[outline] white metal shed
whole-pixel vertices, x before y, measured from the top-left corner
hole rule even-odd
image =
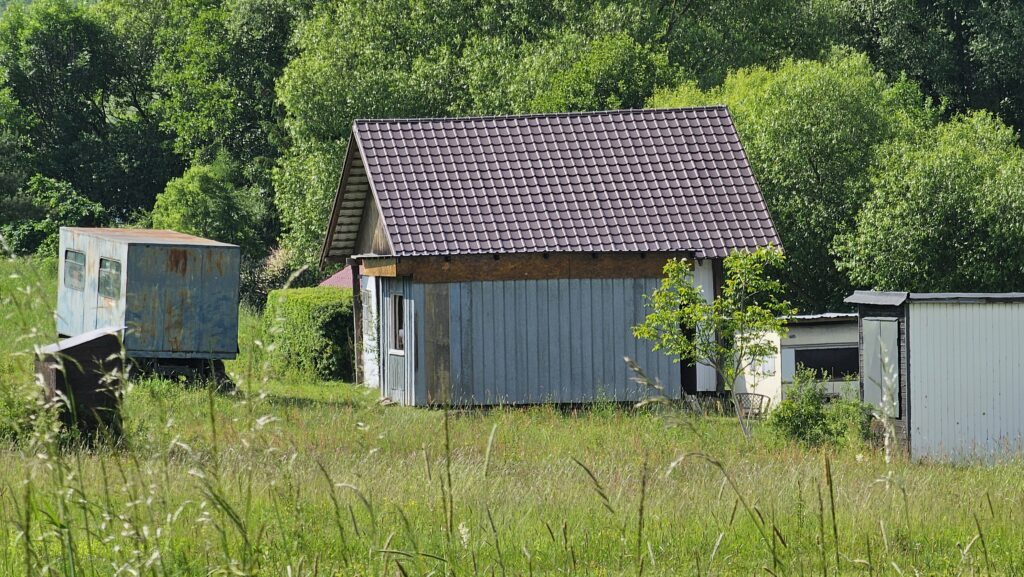
[[[866,401],[878,402],[878,382],[893,382],[899,388],[892,417],[897,421],[906,446],[913,457],[941,459],[990,458],[995,456],[1020,453],[1024,444],[1024,293],[887,293],[859,291],[846,300],[859,306],[861,342],[862,390]]]

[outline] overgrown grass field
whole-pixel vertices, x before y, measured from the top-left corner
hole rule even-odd
[[[375,392],[343,383],[317,382],[299,375],[269,378],[263,368],[259,318],[243,309],[240,358],[228,366],[240,388],[229,395],[158,380],[133,382],[125,398],[126,435],[122,446],[84,450],[59,444],[43,422],[26,426],[0,453],[0,575],[171,575],[801,575],[1024,574],[1024,465],[1018,462],[965,466],[895,462],[888,466],[879,451],[862,445],[828,452],[787,444],[757,426],[748,442],[732,418],[691,416],[676,410],[636,410],[608,405],[573,411],[544,407],[451,412],[379,406]],[[0,369],[6,420],[17,418],[17,401],[32,393],[31,347],[53,339],[54,264],[23,260],[0,262]]]

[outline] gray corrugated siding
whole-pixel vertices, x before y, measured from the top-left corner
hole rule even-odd
[[[630,381],[631,375],[622,357],[636,358],[649,374],[660,378],[672,398],[680,395],[680,367],[666,355],[650,351],[650,343],[639,343],[632,335],[632,327],[645,317],[644,298],[660,283],[660,279],[560,279],[537,281],[466,282],[449,284],[449,339],[451,400],[457,404],[492,405],[496,404],[569,403],[599,400],[636,401],[648,395],[643,387]],[[408,335],[415,335],[413,343],[408,343],[405,358],[385,354],[385,395],[402,404],[426,404],[424,333],[433,329],[423,325],[423,286],[400,279],[385,279],[382,286],[381,335],[390,335],[390,311],[386,299],[400,291],[406,298]]]
[[[1024,303],[972,303],[913,301],[909,304],[910,348],[913,371],[910,377],[910,392],[913,411],[911,415],[911,453],[916,458],[955,459],[965,457],[990,457],[996,455],[1019,454],[1024,446],[1024,421],[1020,418],[1024,405]]]

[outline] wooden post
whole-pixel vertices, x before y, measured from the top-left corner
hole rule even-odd
[[[713,291],[713,297],[717,299],[722,295],[722,290],[725,281],[724,260],[720,258],[716,258],[712,260],[712,274],[714,290]],[[721,374],[716,374],[716,390],[718,394],[724,394],[725,390],[725,385],[724,380]],[[716,335],[720,343],[723,339],[725,335]]]
[[[364,380],[362,362],[363,351],[362,334],[362,317],[361,286],[359,270],[359,262],[354,259],[349,259],[348,263],[351,269],[352,287],[353,327],[354,329],[353,334],[354,344],[353,349],[355,357],[354,362],[354,382],[358,384],[364,384]]]

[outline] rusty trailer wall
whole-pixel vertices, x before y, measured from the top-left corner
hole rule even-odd
[[[239,250],[199,246],[133,245],[129,252],[127,308],[125,314],[126,337],[125,344],[130,351],[145,351],[159,357],[200,358],[233,358],[237,352]]]
[[[66,228],[61,230],[61,240],[58,300],[58,333],[72,337],[90,330],[112,326],[125,328],[124,344],[129,355],[139,358],[184,358],[217,359],[234,358],[237,352],[239,269],[239,247],[168,231],[138,231]],[[81,259],[84,254],[84,282],[78,284],[79,267],[65,260]]]

